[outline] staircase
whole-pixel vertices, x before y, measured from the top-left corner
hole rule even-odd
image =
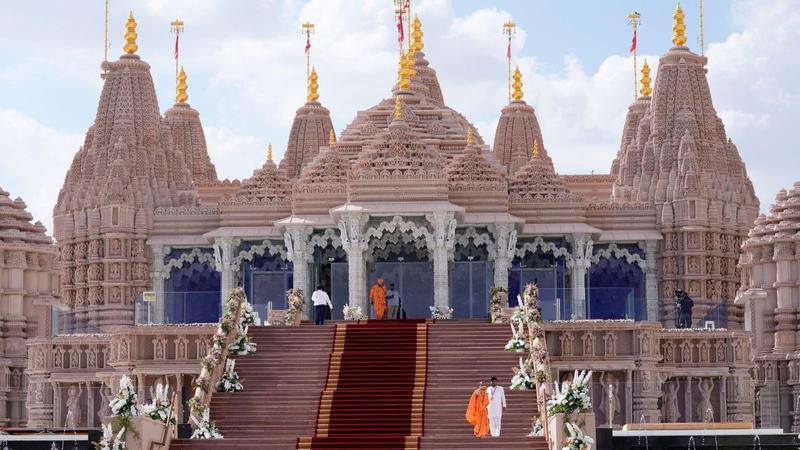
[[[547,449],[544,438],[526,438],[531,428],[531,419],[537,412],[535,393],[508,390],[512,368],[518,361],[518,355],[502,351],[510,332],[507,326],[490,324],[484,321],[444,321],[430,324],[410,321],[371,322],[365,324],[343,323],[321,327],[306,324],[299,327],[251,327],[250,332],[258,347],[256,355],[238,358],[236,367],[245,387],[244,393],[216,393],[212,398],[211,415],[224,437],[224,441],[172,440],[172,450],[210,450],[369,449],[373,450],[462,449]],[[464,417],[469,397],[480,381],[487,383],[494,374],[505,388],[508,406],[504,413],[501,437],[476,439]]]

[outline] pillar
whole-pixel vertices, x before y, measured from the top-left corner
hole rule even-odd
[[[94,387],[95,387],[94,382],[88,381],[85,383],[87,394],[87,410],[86,423],[87,427],[94,427],[95,425],[96,414],[95,407],[95,394]]]
[[[500,223],[489,227],[494,237],[496,249],[496,256],[494,262],[494,287],[508,289],[508,273],[515,255],[516,250],[517,232],[512,223]]]
[[[62,398],[61,391],[61,387],[59,382],[52,382],[51,384],[53,391],[53,425],[56,427],[60,427],[64,425],[62,417],[62,407],[63,407],[61,399]]]
[[[586,273],[591,264],[591,259],[593,251],[593,241],[588,235],[582,234],[576,234],[572,236],[573,249],[572,254],[572,260],[568,262],[568,266],[571,270],[571,290],[572,294],[571,311],[572,311],[571,318],[579,320],[587,318],[586,305]]]
[[[348,258],[348,272],[349,304],[353,306],[361,306],[365,316],[368,316],[370,311],[368,301],[366,294],[366,271],[364,255],[368,244],[365,239],[363,229],[368,219],[368,216],[357,214],[344,216],[338,221],[338,226],[342,243],[342,247],[347,254]]]
[[[308,268],[309,259],[307,254],[308,238],[311,232],[311,228],[306,226],[293,226],[287,226],[284,235],[284,240],[287,251],[287,257],[293,264],[293,288],[302,290],[306,299],[306,317],[310,317],[310,313],[312,306],[309,300],[310,291],[308,284],[309,279]]]
[[[161,245],[151,245],[153,257],[153,270],[150,274],[154,291],[156,295],[156,300],[153,313],[151,319],[153,323],[160,324],[164,323],[165,317],[165,280],[169,278],[170,273],[166,271],[164,260],[165,256],[170,250],[169,248]]]
[[[216,268],[217,271],[221,272],[221,285],[220,300],[223,308],[228,296],[235,286],[235,271],[233,266],[234,256],[234,250],[238,245],[238,241],[232,237],[219,237],[215,238],[214,249]]]
[[[720,376],[719,381],[720,394],[719,396],[720,400],[719,415],[719,422],[727,422],[727,392],[728,376]]]
[[[432,224],[433,232],[427,241],[428,248],[433,260],[434,272],[433,280],[434,284],[434,306],[441,309],[449,307],[449,255],[455,244],[455,237],[456,221],[453,217],[453,212],[435,212],[426,216],[426,219]]]
[[[645,274],[645,292],[646,300],[647,320],[656,322],[660,320],[658,318],[659,298],[659,291],[657,275],[656,260],[657,242],[652,240],[644,241],[644,245],[646,260],[646,267],[642,268]]]

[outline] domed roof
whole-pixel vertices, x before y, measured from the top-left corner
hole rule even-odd
[[[469,212],[507,211],[508,199],[508,185],[505,172],[497,168],[481,150],[480,146],[469,142],[463,153],[454,157],[446,167],[450,201],[464,207]]]
[[[33,216],[26,210],[27,206],[21,198],[11,199],[8,192],[0,188],[0,246],[7,244],[52,244],[51,240],[46,234],[46,230],[42,223],[38,221],[31,223]]]
[[[545,161],[552,162],[545,148],[541,130],[535,114],[534,108],[521,100],[514,100],[502,109],[496,130],[493,148],[493,155],[500,163],[507,167],[508,173],[512,174],[528,161],[531,157],[531,150],[536,142],[540,149],[540,155]]]
[[[286,150],[283,159],[280,163],[280,167],[290,179],[299,177],[304,166],[310,163],[319,152],[319,148],[327,143],[328,136],[333,127],[329,110],[321,105],[318,101],[309,101],[298,109],[292,124]]]
[[[316,157],[303,170],[299,179],[294,185],[293,191],[292,206],[294,214],[326,214],[329,209],[346,202],[347,180],[350,169],[350,161],[334,147],[322,147]]]
[[[431,146],[425,144],[404,119],[407,115],[400,105],[402,102],[398,96],[396,102],[398,110],[388,128],[380,133],[372,144],[365,148],[353,165],[349,175],[348,201],[372,201],[447,200],[447,181],[444,175],[445,159]]]
[[[566,186],[563,180],[555,173],[552,163],[540,156],[534,156],[514,174],[509,182],[510,203],[528,203],[560,201],[577,201],[578,197],[572,194]]]
[[[750,230],[749,239],[745,242],[745,246],[767,244],[779,241],[790,241],[800,243],[800,181],[797,181],[789,191],[782,190],[777,194],[775,202],[770,208],[770,215],[762,215],[757,218],[754,227]]]
[[[291,200],[291,186],[288,179],[283,171],[279,169],[270,156],[262,167],[254,171],[251,177],[242,181],[240,189],[233,198],[228,198],[221,203],[227,205],[288,205]]]

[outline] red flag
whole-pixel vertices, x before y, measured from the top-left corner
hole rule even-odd
[[[307,34],[307,39],[305,47],[305,53],[308,53],[311,47],[310,39],[310,35]]]
[[[507,50],[507,58],[510,59],[511,57],[511,36],[509,36]]]
[[[404,32],[403,19],[403,15],[402,10],[398,15],[397,25],[398,35],[398,42],[402,44],[404,40]]]
[[[629,50],[629,52],[633,52],[636,51],[637,47],[637,33],[635,29],[634,30],[631,46]]]
[[[177,61],[179,57],[179,34],[181,33],[176,33],[176,38],[174,52],[174,57]]]

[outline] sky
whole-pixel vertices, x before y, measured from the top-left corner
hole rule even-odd
[[[397,53],[393,0],[110,0],[110,60],[120,56],[126,16],[131,10],[138,23],[138,55],[151,66],[162,113],[174,103],[174,38],[168,23],[178,17],[186,24],[181,39],[181,62],[188,75],[189,103],[200,112],[211,158],[221,178],[246,178],[265,161],[267,143],[274,144],[276,160],[282,158],[294,113],[305,101],[305,39],[299,27],[303,21],[315,23],[310,56],[319,76],[320,102],[330,110],[337,134],[362,110],[389,96],[396,77]],[[426,57],[437,72],[446,102],[474,123],[485,140],[491,144],[501,109],[507,101],[506,41],[501,25],[511,18],[517,25],[512,54],[523,75],[525,100],[535,108],[547,147],[559,173],[607,173],[618,149],[624,118],[633,97],[633,70],[626,14],[636,9],[643,16],[638,34],[639,60],[648,59],[655,75],[658,58],[671,47],[673,0],[503,0],[412,0],[412,11],[422,19]],[[0,168],[0,188],[26,200],[29,211],[51,231],[52,209],[69,165],[95,115],[102,84],[99,74],[103,53],[103,0],[72,2],[45,0],[36,2],[0,2]],[[704,5],[705,53],[709,58],[708,76],[715,107],[744,160],[765,212],[778,190],[800,180],[800,139],[794,129],[800,121],[799,59],[795,48],[800,41],[800,4],[795,0],[707,0]],[[698,0],[683,0],[689,48],[699,53]]]

